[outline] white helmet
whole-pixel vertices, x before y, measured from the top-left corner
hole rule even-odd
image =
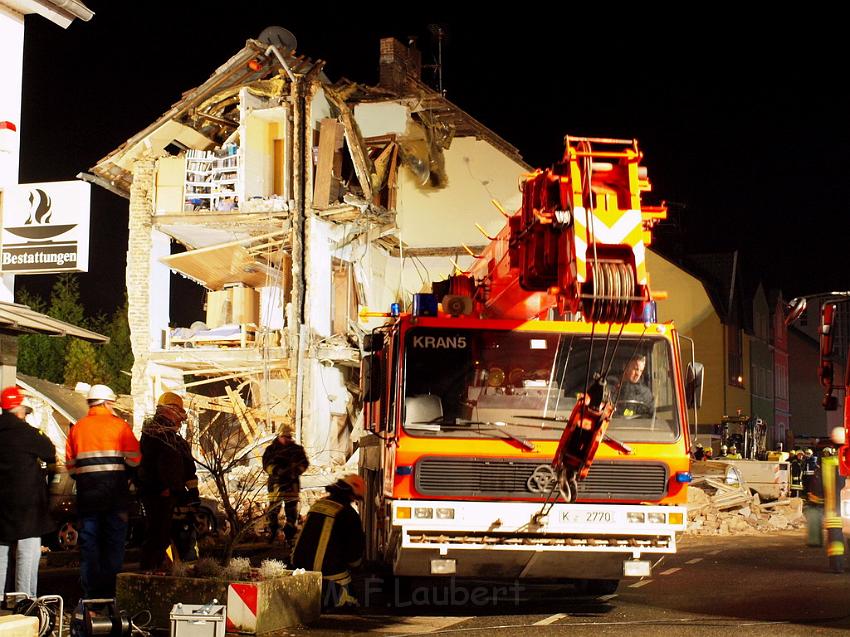
[[[117,397],[111,388],[105,385],[97,384],[91,387],[87,395],[87,400],[90,402],[96,401],[100,402],[109,401],[116,401]]]

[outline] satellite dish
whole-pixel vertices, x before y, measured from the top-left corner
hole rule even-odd
[[[278,26],[269,26],[262,31],[257,39],[264,44],[276,46],[283,51],[295,50],[297,47],[297,40],[294,34],[285,28]]]

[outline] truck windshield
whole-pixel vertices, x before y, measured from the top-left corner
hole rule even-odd
[[[482,423],[497,424],[499,430],[522,439],[553,440],[560,438],[566,420],[586,386],[589,373],[604,373],[609,398],[617,405],[607,432],[621,442],[673,442],[680,434],[672,351],[669,341],[658,337],[622,336],[615,352],[616,335],[610,338],[604,370],[605,336],[595,336],[592,348],[590,335],[561,334],[496,330],[471,330],[415,327],[405,337],[403,427],[409,435],[476,438]]]

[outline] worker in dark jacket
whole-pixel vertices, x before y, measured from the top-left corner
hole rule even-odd
[[[41,536],[53,530],[54,526],[49,517],[46,473],[41,464],[56,465],[56,452],[53,443],[44,435],[25,421],[29,408],[24,403],[24,394],[16,387],[9,387],[2,390],[0,401],[2,412],[0,416],[0,598],[4,595],[10,545],[17,544],[14,590],[26,593],[32,598],[36,598],[38,569],[41,547]]]
[[[347,475],[327,487],[328,496],[318,501],[311,507],[293,551],[292,562],[294,567],[323,572],[323,604],[328,607],[358,606],[356,598],[350,593],[351,574],[350,569],[359,566],[362,560],[365,543],[360,516],[351,505],[354,499],[362,500],[365,493],[365,483],[359,475]]]
[[[159,570],[164,567],[167,559],[166,551],[171,543],[174,524],[175,507],[187,507],[199,501],[194,462],[189,445],[178,431],[187,417],[181,397],[173,392],[165,392],[159,398],[155,415],[144,423],[140,442],[142,461],[139,472],[139,483],[147,520],[147,530],[141,553],[140,565],[143,570]]]
[[[268,475],[268,492],[269,506],[268,511],[269,539],[272,543],[276,538],[279,528],[279,516],[282,505],[284,509],[286,523],[283,530],[286,539],[290,540],[295,536],[300,494],[300,476],[310,467],[304,449],[292,439],[292,427],[285,425],[278,436],[264,451],[262,459],[263,468]]]

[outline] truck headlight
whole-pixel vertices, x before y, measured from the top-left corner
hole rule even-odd
[[[453,508],[436,508],[436,519],[454,519],[455,515],[455,512]]]
[[[654,524],[664,524],[666,521],[666,517],[665,513],[659,512],[651,512],[647,514],[648,522]]]
[[[414,517],[417,519],[429,519],[433,518],[433,509],[429,507],[418,507],[414,509]]]
[[[627,512],[627,521],[630,523],[643,523],[647,520],[644,512]]]

